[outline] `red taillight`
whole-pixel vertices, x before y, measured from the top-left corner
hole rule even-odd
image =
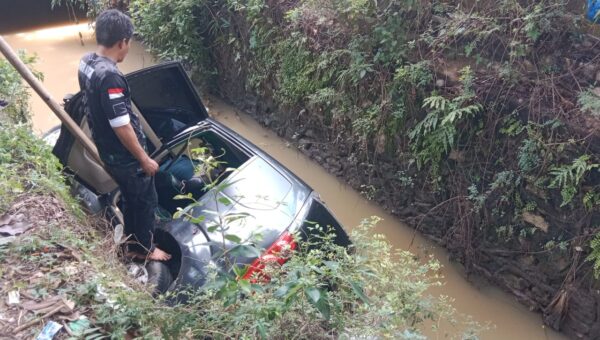
[[[259,278],[263,281],[269,281],[269,277],[261,273],[264,269],[267,263],[278,262],[281,266],[288,260],[291,254],[285,254],[281,253],[297,249],[297,245],[292,234],[284,232],[265,252],[262,256],[253,261],[244,275],[242,279],[248,280],[255,276],[255,278]],[[254,282],[257,280],[251,280]]]

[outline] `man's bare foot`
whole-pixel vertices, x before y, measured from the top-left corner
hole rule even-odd
[[[155,247],[152,253],[149,254],[147,258],[148,260],[159,261],[166,261],[171,259],[171,255],[156,247]]]

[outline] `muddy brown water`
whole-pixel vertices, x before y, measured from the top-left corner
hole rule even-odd
[[[408,249],[414,234],[413,230],[406,225],[366,199],[289,145],[286,141],[261,126],[248,116],[216,99],[208,99],[207,103],[212,116],[257,145],[294,172],[319,192],[332,210],[345,226],[356,226],[363,218],[375,215],[383,218],[376,230],[386,235],[392,244],[401,249]],[[424,249],[433,254],[444,266],[445,285],[431,293],[447,295],[455,300],[453,304],[458,312],[470,315],[479,323],[490,322],[495,327],[481,334],[482,339],[564,339],[565,337],[543,326],[540,315],[529,311],[518,303],[509,295],[496,288],[483,284],[476,284],[464,278],[458,265],[448,262],[448,253],[418,235],[410,251],[421,253]],[[56,100],[68,93],[72,93],[78,89],[76,75],[77,65],[82,54],[95,49],[93,34],[86,24],[45,28],[7,35],[6,40],[16,49],[24,49],[31,53],[36,53],[39,58],[36,69],[44,73],[44,83]],[[34,130],[40,134],[58,124],[58,120],[38,97],[32,95],[33,122]],[[129,57],[119,66],[125,73],[154,64],[155,60],[146,52],[141,44],[134,42]],[[80,43],[79,32],[83,35],[84,46]],[[452,333],[452,328],[447,328],[447,332]]]

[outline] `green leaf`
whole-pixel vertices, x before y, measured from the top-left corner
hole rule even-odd
[[[83,330],[82,335],[87,335],[95,333],[98,331],[100,331],[100,328],[98,327],[94,327],[96,328],[90,328]]]
[[[260,252],[255,246],[247,245],[236,245],[236,246],[232,248],[229,252],[232,256],[253,258],[258,257],[259,257],[261,253]]]
[[[189,194],[180,194],[173,197],[174,200],[192,199],[193,199],[193,197],[192,193],[187,193]]]
[[[330,305],[327,298],[324,296],[314,305],[317,309],[326,320],[330,320]]]
[[[265,326],[263,322],[258,322],[256,326],[262,340],[263,339],[267,339],[266,327]]]
[[[194,208],[195,207],[199,205],[198,203],[193,203],[182,209],[180,208],[179,207],[176,213],[173,216],[174,219],[178,219],[188,214],[188,212]]]
[[[241,238],[236,235],[232,234],[227,234],[223,237],[226,239],[230,241],[238,244],[242,242]]]
[[[334,261],[323,261],[323,262],[328,268],[334,272],[336,272],[339,268],[340,266],[338,262]]]
[[[275,291],[274,296],[278,298],[281,298],[285,296],[294,285],[289,283],[286,283],[286,284],[280,287]]]
[[[350,281],[351,286],[354,292],[363,302],[368,304],[369,303],[369,299],[368,298],[364,293],[364,291],[362,287],[359,283],[352,281]]]
[[[244,266],[233,265],[232,268],[236,277],[241,277],[247,272],[247,268],[248,267]]]
[[[318,288],[314,287],[307,287],[304,291],[305,294],[310,303],[315,306],[315,307],[327,321],[330,317],[330,306],[328,300],[324,291]]]
[[[316,305],[321,298],[321,290],[315,287],[306,287],[304,290],[306,296],[310,302]]]
[[[227,188],[233,185],[242,180],[243,179],[238,179],[233,181],[222,183],[219,185],[218,185],[216,190],[219,192],[221,192],[225,190]]]
[[[218,202],[219,202],[224,205],[227,206],[231,205],[232,203],[230,199],[226,197],[223,196],[218,198]]]
[[[207,216],[201,215],[200,216],[192,218],[191,217],[189,221],[192,223],[197,224],[203,223],[202,222],[207,218],[205,217]]]
[[[247,280],[243,280],[243,279],[238,281],[238,285],[241,291],[246,294],[251,294],[252,292],[251,285]]]
[[[221,247],[224,245],[220,242],[216,241],[208,241],[200,244],[200,245],[204,245],[214,247]]]

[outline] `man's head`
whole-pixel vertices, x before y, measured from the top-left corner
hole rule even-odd
[[[133,34],[133,25],[130,18],[123,13],[114,9],[103,11],[98,17],[97,16],[95,29],[97,42],[104,51],[109,53],[118,63],[124,60],[129,50],[130,41]]]

